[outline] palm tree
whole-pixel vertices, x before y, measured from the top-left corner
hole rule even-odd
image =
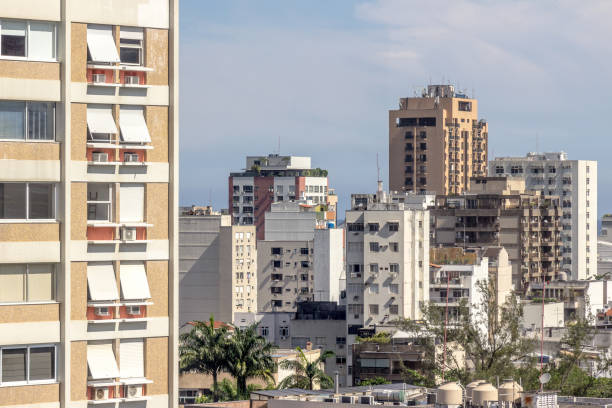
[[[211,315],[209,322],[196,321],[191,323],[193,327],[190,332],[181,334],[180,339],[179,351],[180,359],[179,363],[181,372],[192,372],[208,374],[212,376],[213,382],[213,397],[215,402],[219,400],[217,379],[218,373],[226,366],[226,361],[227,331],[225,327],[215,328],[215,321],[213,316]]]
[[[281,368],[291,370],[296,373],[290,375],[281,381],[278,388],[298,388],[312,390],[317,383],[322,389],[332,388],[334,384],[333,379],[324,372],[322,368],[327,358],[333,357],[336,354],[330,350],[324,351],[318,358],[313,361],[309,361],[301,348],[297,346],[298,358],[294,360],[283,360],[279,365]]]
[[[226,369],[236,380],[237,391],[240,398],[248,398],[247,380],[250,378],[259,378],[274,383],[272,373],[275,368],[275,364],[271,356],[271,353],[275,346],[267,341],[264,337],[259,336],[256,331],[258,324],[257,322],[243,329],[234,325],[234,333],[227,345],[227,350]]]

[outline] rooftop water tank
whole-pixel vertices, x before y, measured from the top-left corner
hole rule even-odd
[[[454,382],[450,382],[442,385],[437,389],[436,400],[436,405],[461,405],[463,402],[463,389],[458,383]]]
[[[498,392],[496,388],[492,384],[488,383],[482,383],[472,390],[472,405],[477,406],[486,406],[487,402],[498,401]]]
[[[520,394],[523,390],[522,386],[513,380],[505,380],[499,388],[498,393],[499,401],[510,402],[520,402],[521,398]]]
[[[485,380],[475,380],[467,385],[466,388],[466,397],[468,401],[471,401],[472,397],[472,393],[473,389],[477,387],[477,386],[486,382]]]

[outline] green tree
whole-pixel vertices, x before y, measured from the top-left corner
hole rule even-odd
[[[334,384],[333,379],[325,373],[321,367],[325,364],[326,359],[335,356],[334,352],[329,350],[325,351],[315,360],[309,361],[302,349],[297,346],[298,358],[294,360],[283,360],[279,365],[281,368],[294,371],[294,373],[282,380],[279,385],[279,389],[288,388],[298,388],[310,390],[314,389],[314,385],[319,385],[322,389],[332,388]]]
[[[180,334],[179,352],[180,360],[179,364],[181,372],[193,372],[207,374],[211,375],[213,380],[213,398],[215,402],[218,401],[217,384],[218,373],[225,367],[226,363],[227,330],[223,327],[215,329],[215,321],[212,314],[208,323],[200,321],[193,322],[193,327],[190,332]]]
[[[372,377],[374,378],[369,378],[361,381],[359,385],[362,386],[376,385],[389,384],[392,382],[382,377]]]
[[[226,370],[236,379],[237,392],[239,397],[244,399],[248,398],[249,394],[246,381],[250,378],[259,378],[267,381],[274,382],[272,374],[275,368],[275,364],[271,356],[271,353],[275,346],[267,341],[264,337],[259,336],[256,331],[258,324],[257,322],[243,329],[233,325],[235,331],[227,343],[226,350]]]

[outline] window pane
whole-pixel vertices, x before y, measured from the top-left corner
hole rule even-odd
[[[0,54],[4,56],[18,56],[25,57],[25,22],[6,21],[2,21]]]
[[[53,184],[33,184],[29,184],[29,219],[50,219],[54,218],[53,213]]]
[[[2,383],[10,382],[25,381],[26,379],[26,355],[27,349],[24,348],[20,349],[2,349]]]
[[[0,266],[0,302],[20,302],[24,301],[24,284],[26,268],[25,265],[18,265],[4,264]]]
[[[28,44],[28,57],[31,59],[42,59],[49,60],[55,58],[55,23],[35,22],[30,22],[30,28]]]
[[[30,102],[28,105],[28,139],[37,140],[54,140],[54,103],[38,103]]]
[[[28,301],[48,301],[54,299],[54,265],[48,264],[30,264],[29,266],[27,278],[27,297]]]
[[[23,139],[25,136],[25,102],[0,101],[0,139]]]
[[[29,365],[30,363],[29,379],[30,381],[37,380],[45,380],[54,379],[55,368],[54,355],[55,357],[54,347],[37,347],[33,348],[30,348],[30,358]]]
[[[0,219],[26,219],[26,185],[23,183],[4,183],[0,185]]]
[[[137,48],[127,47],[120,47],[120,55],[121,63],[136,64],[140,64],[141,59],[140,58],[141,49]]]

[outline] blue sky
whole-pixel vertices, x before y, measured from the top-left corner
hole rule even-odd
[[[314,166],[329,169],[330,186],[337,189],[343,210],[352,192],[375,191],[377,152],[386,186],[387,176],[387,111],[396,107],[400,97],[409,96],[429,82],[450,82],[479,99],[479,115],[489,121],[490,156],[522,155],[535,150],[538,139],[540,151],[566,151],[572,159],[599,160],[599,214],[612,211],[611,198],[610,126],[612,57],[610,51],[612,1],[499,1],[439,0],[426,2],[409,0],[317,0],[299,1],[277,0],[181,0],[181,124],[181,176],[180,205],[212,203],[217,208],[227,208],[227,179],[229,171],[243,169],[245,155],[275,153],[280,135],[280,154],[311,155]]]

